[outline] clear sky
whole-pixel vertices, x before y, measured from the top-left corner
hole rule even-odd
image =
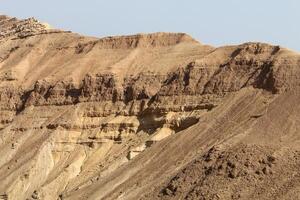
[[[281,45],[300,52],[300,0],[69,0],[0,0],[0,13],[23,18],[34,16],[43,22],[47,22],[54,27],[61,28],[82,34],[100,37],[106,36],[153,32],[184,32],[189,34],[201,42],[217,46],[228,44],[236,44],[248,41],[258,41]]]

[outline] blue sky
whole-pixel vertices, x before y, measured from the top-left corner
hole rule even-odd
[[[258,41],[281,45],[295,50],[300,51],[300,11],[300,0],[184,0],[105,0],[25,0],[0,0],[0,13],[23,18],[34,16],[43,22],[47,22],[55,27],[69,30],[83,34],[101,37],[106,36],[153,32],[186,32],[203,43],[210,44],[216,46],[228,44],[236,44],[248,41]]]

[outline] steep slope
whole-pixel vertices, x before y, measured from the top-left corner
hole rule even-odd
[[[300,112],[298,107],[300,76],[300,55],[281,47],[258,43],[246,43],[241,45],[216,48],[201,44],[184,33],[160,33],[101,38],[84,37],[67,31],[49,29],[34,19],[20,20],[0,15],[0,119],[0,199],[185,199],[296,199],[300,198],[298,171],[299,150],[298,121]]]
[[[117,170],[113,173],[90,186],[74,192],[67,193],[66,197],[82,199],[114,199],[118,198],[127,199],[247,199],[299,199],[298,189],[299,183],[298,176],[299,142],[297,118],[299,119],[299,110],[297,104],[299,97],[299,80],[297,76],[299,68],[299,56],[284,50],[278,50],[274,55],[274,50],[279,48],[261,44],[252,44],[248,43],[234,48],[230,47],[221,48],[215,51],[213,57],[225,51],[235,56],[226,58],[225,62],[218,67],[211,77],[199,66],[205,65],[206,59],[192,64],[186,70],[175,72],[176,76],[166,83],[157,94],[159,100],[158,107],[165,107],[166,102],[175,99],[172,108],[176,108],[177,102],[186,108],[196,111],[193,103],[205,99],[205,105],[196,108],[207,112],[199,116],[199,122],[187,129],[179,132],[156,144],[137,157],[131,162]],[[197,68],[203,70],[195,76],[195,72]],[[204,77],[210,77],[200,85]],[[200,84],[193,89],[189,86]],[[197,97],[197,90],[201,91]],[[212,62],[209,58],[207,62]],[[255,63],[250,61],[255,59]],[[169,90],[164,89],[169,86]]]

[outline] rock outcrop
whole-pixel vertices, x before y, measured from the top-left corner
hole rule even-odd
[[[40,23],[37,19],[33,18],[29,18],[24,20],[19,20],[16,18],[12,18],[4,15],[0,15],[0,41],[6,38],[19,39],[41,34],[47,34],[55,32],[61,32],[63,31],[55,30],[47,30],[50,28],[45,25],[46,24]]]

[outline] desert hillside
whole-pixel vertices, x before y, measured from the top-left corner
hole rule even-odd
[[[300,199],[300,55],[283,47],[253,42],[234,46],[214,47],[202,44],[185,33],[157,33],[99,38],[87,37],[68,31],[53,29],[33,18],[22,20],[0,15],[0,199],[6,200],[109,199],[198,199],[204,200],[259,199]]]

